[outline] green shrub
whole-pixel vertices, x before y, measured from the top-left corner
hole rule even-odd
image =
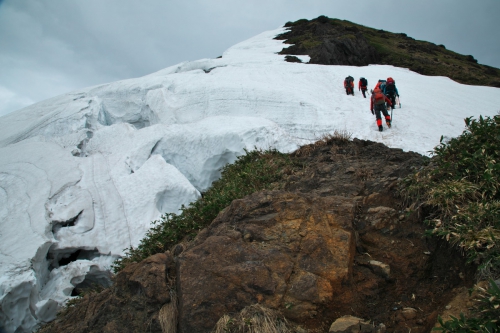
[[[322,44],[322,42],[321,41],[309,40],[304,40],[306,41],[302,41],[301,46],[306,49],[311,49],[316,47]]]
[[[472,316],[468,318],[461,313],[459,318],[451,316],[452,319],[444,322],[440,316],[438,320],[441,326],[433,329],[437,331],[458,333],[479,332],[489,333],[500,332],[500,289],[493,280],[490,280],[490,286],[488,290],[480,289],[480,294],[477,300]]]
[[[357,38],[355,35],[351,34],[346,34],[342,36],[342,38],[354,40],[358,39]]]
[[[322,15],[316,18],[316,20],[320,23],[328,23],[330,19],[326,16]]]
[[[500,148],[500,115],[492,118],[465,119],[466,129],[462,135],[445,143],[442,138],[439,146],[432,151],[435,156],[429,166],[404,180],[402,192],[405,196],[430,207],[432,211],[428,223],[433,227],[432,233],[445,238],[465,250],[469,260],[481,264],[482,271],[497,274],[500,269],[500,162]]]
[[[217,215],[234,200],[264,189],[273,189],[277,187],[277,183],[293,170],[294,166],[289,155],[281,153],[275,150],[263,151],[255,150],[240,156],[235,163],[225,166],[222,170],[221,178],[213,183],[209,190],[198,200],[192,203],[188,207],[182,206],[180,214],[168,213],[163,215],[159,220],[153,221],[153,227],[149,230],[136,248],[127,248],[125,256],[114,263],[113,267],[116,273],[124,268],[128,263],[141,261],[151,255],[165,251],[186,237],[193,236],[201,229],[210,224]]]
[[[292,26],[296,26],[305,24],[309,23],[309,20],[305,19],[300,19],[296,21],[291,23]]]
[[[465,118],[466,129],[462,135],[447,142],[441,138],[440,145],[435,148],[429,164],[414,174],[404,179],[400,184],[401,194],[415,207],[425,207],[428,214],[426,222],[433,228],[428,233],[445,239],[463,250],[469,261],[479,265],[478,274],[482,277],[500,277],[500,115],[492,117],[481,117],[477,120]],[[500,289],[492,282],[490,290],[484,293],[480,301],[481,306],[472,319],[462,316],[441,324],[444,332],[499,332],[498,322],[491,318],[500,319]]]

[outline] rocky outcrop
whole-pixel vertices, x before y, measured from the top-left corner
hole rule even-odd
[[[64,332],[82,333],[143,332],[162,332],[160,310],[165,305],[171,303],[172,278],[171,274],[175,274],[172,255],[168,253],[161,253],[150,257],[139,263],[131,264],[116,276],[113,286],[99,293],[95,292],[88,292],[82,299],[71,305],[59,315],[57,319],[50,325],[43,328],[39,333]]]
[[[279,54],[310,55],[310,59],[309,63],[315,64],[334,65],[366,66],[370,64],[375,64],[380,59],[376,50],[356,27],[345,27],[340,25],[334,26],[329,21],[315,20],[308,24],[303,24],[295,26],[289,31],[275,38],[281,40],[286,40],[293,45],[282,50]],[[308,36],[312,39],[303,40],[304,36]]]
[[[355,239],[352,224],[355,214],[356,200],[342,197],[329,197],[325,198],[288,192],[260,192],[240,200],[236,200],[214,220],[211,226],[203,231],[184,251],[178,258],[179,320],[180,332],[208,332],[222,315],[239,311],[246,306],[259,303],[269,308],[281,310],[289,319],[299,322],[307,321],[311,318],[324,315],[334,301],[337,305],[350,303],[352,299],[351,271],[355,250]]]
[[[449,303],[454,289],[471,285],[474,269],[468,270],[461,257],[438,242],[422,237],[425,229],[417,213],[406,210],[396,194],[398,178],[403,177],[423,163],[421,155],[388,148],[381,144],[356,139],[352,141],[334,140],[303,147],[292,156],[304,166],[300,171],[290,174],[282,190],[259,192],[234,201],[192,240],[177,244],[169,252],[155,255],[140,263],[130,265],[116,276],[112,287],[99,293],[89,293],[76,305],[67,309],[56,321],[44,328],[41,332],[158,332],[207,333],[223,318],[249,308],[268,309],[302,328],[299,332],[397,332],[408,331],[424,333],[431,331],[439,312]]]
[[[364,320],[353,316],[343,316],[335,321],[330,327],[329,333],[384,333],[386,330],[384,325],[375,326]]]

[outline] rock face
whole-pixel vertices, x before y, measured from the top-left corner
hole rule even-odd
[[[50,326],[45,327],[40,331],[45,333],[54,332],[103,332],[107,333],[116,332],[162,332],[158,309],[171,302],[171,294],[172,284],[169,273],[173,267],[173,257],[168,253],[161,253],[150,257],[140,263],[132,264],[128,266],[115,277],[113,286],[99,293],[87,293],[74,307],[70,307]]]
[[[42,332],[96,332],[172,332],[172,326],[180,333],[209,333],[223,315],[237,313],[247,306],[256,305],[279,312],[288,320],[303,327],[302,332],[328,332],[336,321],[332,331],[343,332],[359,331],[368,332],[430,332],[440,311],[452,297],[451,291],[473,281],[473,270],[467,271],[459,255],[439,248],[440,244],[422,237],[425,227],[416,213],[405,212],[400,201],[395,194],[398,177],[403,177],[422,163],[422,157],[415,153],[407,153],[372,142],[356,140],[350,141],[335,141],[302,147],[292,157],[305,166],[299,171],[291,174],[281,190],[259,192],[232,202],[213,222],[192,240],[177,244],[169,252],[151,257],[140,263],[128,266],[114,278],[114,285],[100,293],[89,293],[75,306],[70,308],[54,322],[45,327]],[[355,316],[354,324],[347,325],[344,316]],[[361,325],[364,320],[370,321],[370,325]]]
[[[317,20],[308,24],[304,24],[295,26],[289,31],[277,37],[276,39],[286,39],[290,43],[295,44],[282,50],[279,54],[309,55],[311,59],[309,63],[315,64],[334,65],[366,66],[370,64],[375,64],[380,60],[376,50],[356,27],[333,26],[328,22],[321,22]],[[314,36],[312,40],[301,43],[297,38],[304,38],[301,36]]]
[[[346,303],[351,300],[351,270],[355,249],[355,239],[352,226],[356,204],[355,200],[341,197],[324,198],[302,194],[282,192],[260,192],[241,200],[236,200],[214,220],[211,226],[203,231],[178,258],[179,310],[179,332],[208,332],[223,314],[237,312],[247,305],[259,303],[270,308],[282,310],[288,318],[297,321],[305,321],[321,314],[329,308],[332,301]]]

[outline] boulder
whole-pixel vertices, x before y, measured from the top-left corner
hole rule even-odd
[[[343,197],[330,197],[324,198],[297,193],[267,191],[254,194],[240,200],[236,200],[218,216],[208,228],[201,232],[193,242],[187,245],[177,259],[177,280],[179,295],[179,328],[181,333],[209,332],[222,315],[240,311],[243,307],[257,303],[270,308],[282,311],[288,319],[300,322],[322,314],[334,303],[347,303],[352,297],[349,286],[352,264],[355,252],[355,239],[352,226],[355,210],[355,200]]]
[[[348,333],[369,332],[376,332],[373,326],[368,322],[360,318],[352,316],[347,315],[337,319],[334,323],[330,326],[329,333]]]
[[[71,332],[75,333],[128,332],[162,332],[162,322],[158,310],[168,304],[173,303],[170,293],[172,285],[166,274],[168,270],[174,269],[172,255],[168,252],[156,254],[138,263],[134,263],[129,265],[115,277],[113,286],[99,293],[89,292],[81,299],[76,302],[78,306],[70,306],[53,322],[43,328],[38,332],[46,333]]]

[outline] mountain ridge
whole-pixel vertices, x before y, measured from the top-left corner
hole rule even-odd
[[[279,54],[290,55],[310,55],[310,64],[337,65],[364,66],[371,64],[391,65],[409,69],[423,75],[438,76],[446,76],[460,83],[496,87],[500,87],[500,69],[485,65],[478,64],[476,59],[471,55],[463,55],[446,49],[445,45],[437,45],[430,42],[416,40],[403,33],[393,33],[388,31],[371,28],[348,21],[321,16],[311,20],[301,19],[284,25],[290,30],[275,38],[292,45],[282,50]],[[289,57],[290,61],[298,61]]]
[[[69,298],[93,282],[108,281],[110,262],[124,254],[124,247],[135,247],[151,226],[151,222],[165,213],[172,213],[196,199],[207,185],[219,177],[221,166],[233,162],[247,150],[271,148],[288,153],[334,130],[352,131],[358,139],[382,142],[392,147],[424,154],[437,145],[440,133],[447,139],[459,135],[463,127],[463,119],[471,114],[491,115],[496,112],[500,97],[496,88],[461,85],[445,77],[429,78],[406,69],[386,65],[364,66],[322,66],[287,63],[279,51],[283,49],[283,41],[272,39],[288,28],[265,32],[231,47],[218,59],[205,59],[176,65],[144,77],[92,87],[51,99],[2,117],[0,159],[0,196],[8,204],[0,208],[3,224],[1,250],[0,321],[8,332],[29,331],[38,323],[54,319],[58,308]],[[343,78],[349,74],[367,77],[372,84],[379,77],[394,76],[403,95],[405,108],[395,110],[392,129],[379,133],[369,109],[369,101],[361,96],[346,96],[342,86]],[[436,88],[423,94],[420,90],[430,79]],[[17,241],[20,233],[24,236],[25,243]],[[483,97],[476,101],[478,92]]]

